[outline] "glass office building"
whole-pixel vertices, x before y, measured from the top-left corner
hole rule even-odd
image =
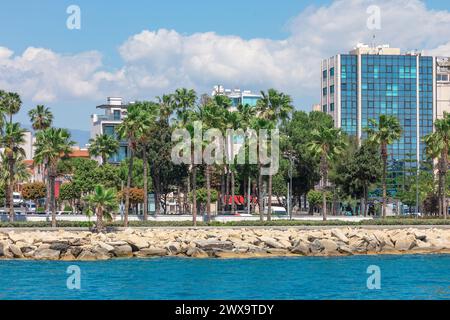
[[[333,116],[336,127],[340,127],[343,131],[360,139],[366,138],[365,130],[368,126],[370,119],[378,120],[380,115],[392,115],[398,118],[403,130],[402,137],[388,148],[390,177],[407,172],[413,172],[418,163],[425,160],[425,145],[422,138],[433,131],[433,122],[435,115],[436,102],[435,95],[435,58],[422,55],[418,53],[401,54],[400,49],[391,48],[387,45],[378,47],[359,46],[348,54],[341,54],[322,62],[321,79],[321,101],[322,111]]]

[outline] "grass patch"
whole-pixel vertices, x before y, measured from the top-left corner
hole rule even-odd
[[[270,226],[278,227],[291,226],[353,226],[372,225],[376,226],[403,225],[450,225],[450,220],[425,218],[416,219],[406,218],[389,218],[385,219],[381,219],[367,220],[358,222],[338,221],[334,220],[328,221],[313,221],[309,220],[301,221],[291,220],[259,221],[230,221],[225,223],[219,222],[212,222],[208,223],[198,222],[196,226],[233,227]],[[188,227],[192,226],[192,221],[129,221],[129,227]],[[51,222],[42,221],[38,222],[29,221],[19,222],[0,222],[0,228],[13,228],[17,227],[24,228],[38,228],[51,227]],[[95,223],[85,221],[81,222],[69,221],[61,221],[56,225],[60,228],[80,227],[87,228],[92,227]],[[122,222],[114,222],[112,223],[106,223],[106,227],[123,227]]]

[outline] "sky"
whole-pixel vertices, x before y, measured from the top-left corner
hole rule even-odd
[[[371,43],[374,35],[378,44],[388,44],[405,50],[420,49],[429,54],[450,56],[450,3],[446,0],[329,0],[313,1],[285,0],[271,1],[241,0],[216,1],[196,0],[135,1],[71,0],[9,1],[1,0],[0,23],[0,89],[17,92],[22,96],[23,106],[15,121],[28,122],[27,111],[40,103],[51,108],[55,115],[55,125],[72,129],[90,130],[90,114],[97,112],[95,106],[104,103],[107,96],[121,96],[127,101],[151,99],[180,87],[194,88],[198,93],[210,93],[214,85],[221,84],[228,88],[239,88],[257,91],[275,88],[292,96],[297,109],[310,111],[312,104],[320,102],[320,60],[341,53],[346,53],[358,43]],[[66,11],[71,4],[80,7],[80,29],[68,29],[66,22],[70,15]],[[368,26],[368,20],[373,22],[373,16],[379,24]],[[379,17],[374,15],[373,6],[379,9]]]

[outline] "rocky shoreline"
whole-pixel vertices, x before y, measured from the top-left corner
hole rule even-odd
[[[64,230],[46,231],[0,231],[0,259],[61,260],[65,261],[86,260],[104,260],[116,258],[141,257],[176,256],[196,258],[240,258],[298,256],[342,256],[362,254],[422,254],[443,253],[450,254],[450,229],[441,228],[420,229],[416,228],[400,229],[369,229],[346,227],[338,227],[331,229],[318,228],[313,230],[260,228],[256,229],[248,228],[188,228],[184,229],[168,228],[129,229],[105,233],[93,233],[86,231],[68,231]]]

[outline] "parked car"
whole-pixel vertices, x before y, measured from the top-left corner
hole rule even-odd
[[[25,205],[26,213],[29,214],[35,214],[36,212],[36,207],[35,203],[31,201],[27,201],[26,203],[25,201]]]
[[[274,215],[287,215],[287,211],[286,208],[279,206],[271,206],[271,214]],[[267,212],[268,208],[266,207],[265,212],[267,215]]]

